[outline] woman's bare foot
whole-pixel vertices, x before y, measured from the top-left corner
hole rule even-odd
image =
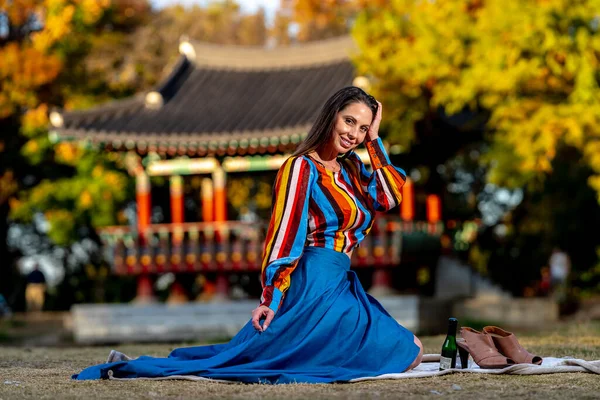
[[[421,363],[423,356],[423,346],[420,340],[415,336],[414,337],[414,342],[420,349],[420,350],[417,356],[413,362],[404,372],[408,371],[416,367]]]
[[[125,354],[115,350],[111,350],[111,351],[107,359],[106,363],[112,363],[114,362],[129,361],[133,359]]]

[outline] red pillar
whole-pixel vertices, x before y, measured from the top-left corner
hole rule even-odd
[[[227,275],[221,272],[219,272],[216,279],[216,292],[213,300],[218,301],[223,301],[229,299],[229,281]]]
[[[432,194],[427,196],[426,203],[426,209],[428,225],[428,230],[429,234],[434,235],[438,232],[438,224],[441,219],[441,201],[439,195]]]
[[[368,292],[375,297],[382,297],[396,295],[399,293],[392,287],[392,277],[391,270],[387,268],[376,268],[373,273],[373,280],[372,285]]]
[[[222,222],[227,221],[227,202],[225,186],[226,178],[225,172],[221,167],[217,167],[213,173],[214,195],[214,222]],[[223,259],[227,255],[222,251],[226,247],[224,241],[229,240],[224,233],[225,233],[222,226],[215,234],[215,238],[217,241],[215,258],[220,269],[223,268],[222,262],[227,262]],[[224,300],[228,298],[229,286],[229,282],[226,274],[222,270],[218,272],[216,280],[216,300]]]
[[[225,189],[226,181],[226,174],[224,170],[219,166],[213,173],[214,191],[214,211],[215,209],[214,220],[217,221],[227,221],[227,208],[226,187]]]
[[[202,205],[202,216],[203,222],[212,222],[214,217],[214,198],[213,183],[210,178],[204,178],[202,181],[201,191]]]
[[[146,246],[146,228],[150,225],[151,209],[151,200],[150,181],[148,176],[142,169],[136,176],[136,191],[137,213],[138,223],[137,223],[139,242],[139,246]],[[153,293],[152,282],[147,274],[143,273],[138,276],[137,289],[137,293],[134,302],[141,303],[148,303],[156,300]]]
[[[171,214],[172,223],[178,224],[184,222],[184,208],[183,185],[183,180],[181,176],[176,175],[170,177],[170,192]]]
[[[170,290],[169,295],[166,301],[167,304],[183,304],[188,303],[189,299],[183,287],[176,279],[171,286]]]
[[[426,204],[427,219],[429,223],[438,223],[441,219],[441,205],[440,196],[433,194],[427,195]]]
[[[137,225],[139,238],[143,241],[144,237],[144,233],[147,227],[150,223],[151,208],[150,183],[148,175],[143,171],[136,176],[136,195],[138,224]]]
[[[171,217],[171,222],[174,224],[180,224],[184,222],[183,184],[183,180],[180,175],[170,176],[170,195]],[[175,226],[172,233],[171,242],[171,252],[170,263],[172,272],[178,272],[183,270],[183,244],[184,232],[182,226]]]
[[[373,245],[371,249],[374,270],[373,275],[373,282],[371,287],[369,293],[376,297],[381,297],[395,294],[392,284],[392,272],[390,268],[390,261],[386,255],[386,243],[390,243],[387,237],[387,230],[384,223],[381,218],[376,218],[374,222],[372,230],[370,234],[373,240]]]
[[[389,270],[380,268],[374,271],[373,278],[373,287],[378,287],[391,288],[392,286],[391,278],[391,274]]]
[[[148,275],[143,274],[138,277],[137,285],[137,289],[136,296],[133,301],[135,303],[151,303],[157,300],[154,295],[152,282]]]
[[[404,185],[402,189],[402,194],[403,198],[401,204],[401,218],[405,221],[413,221],[415,212],[414,199],[414,189],[412,181],[409,177]]]

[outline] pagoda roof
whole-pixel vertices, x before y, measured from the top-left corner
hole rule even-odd
[[[291,150],[308,131],[325,101],[338,89],[353,84],[354,70],[350,58],[355,48],[354,43],[348,35],[337,38],[286,47],[272,47],[226,46],[182,40],[179,47],[181,56],[169,76],[152,90],[126,99],[114,101],[85,110],[51,113],[51,134],[59,140],[74,140],[103,145],[109,150],[136,150],[141,153],[152,151],[172,155],[223,155],[285,152]]]

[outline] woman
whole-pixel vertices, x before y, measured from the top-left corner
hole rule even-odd
[[[381,104],[358,87],[346,87],[334,94],[326,103],[306,138],[280,168],[275,184],[271,219],[264,248],[262,271],[263,291],[260,304],[252,313],[252,320],[227,344],[174,349],[168,358],[142,357],[132,360],[118,352],[111,353],[110,363],[89,367],[73,377],[77,379],[160,377],[198,377],[246,382],[286,383],[293,382],[316,383],[336,382],[409,370],[421,362],[423,352],[421,343],[414,335],[395,321],[376,300],[365,293],[355,273],[350,270],[350,258],[353,250],[370,230],[375,212],[389,210],[400,202],[405,173],[391,165],[378,134],[382,113]],[[353,150],[365,140],[374,173],[369,173]]]

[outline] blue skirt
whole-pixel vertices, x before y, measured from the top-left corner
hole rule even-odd
[[[297,267],[291,275],[291,285],[280,308],[268,329],[261,333],[255,330],[250,320],[231,341],[225,344],[180,348],[173,350],[166,359],[143,356],[128,362],[123,361],[91,366],[72,377],[81,380],[115,378],[163,378],[173,376],[192,376],[250,383],[330,383],[405,371],[418,355],[419,348],[414,342],[414,335],[396,322],[373,297],[366,294],[355,273],[350,270],[350,258],[345,254],[326,248],[307,247]]]

